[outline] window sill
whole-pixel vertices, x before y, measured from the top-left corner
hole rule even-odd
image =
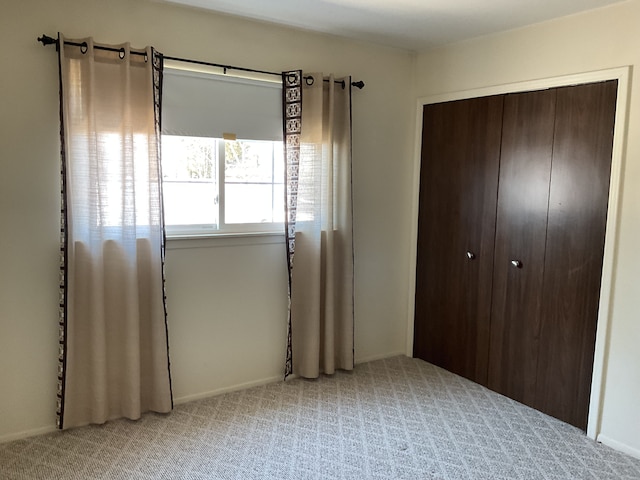
[[[234,246],[243,246],[273,244],[285,244],[284,232],[248,232],[246,233],[223,233],[209,234],[177,235],[167,236],[166,250],[183,249],[208,248]]]

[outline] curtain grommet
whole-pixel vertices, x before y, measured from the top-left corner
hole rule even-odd
[[[121,60],[123,60],[125,58],[126,52],[124,48],[125,47],[121,47],[118,52],[118,55]]]
[[[80,46],[80,50],[82,54],[86,54],[88,50],[88,45],[86,41],[84,43],[83,41],[81,45]]]

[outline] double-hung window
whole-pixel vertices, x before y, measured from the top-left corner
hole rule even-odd
[[[163,87],[162,148],[163,190],[166,229],[169,236],[251,233],[282,231],[284,218],[284,165],[282,135],[282,99],[280,82],[228,77],[211,73],[180,70],[165,67]]]

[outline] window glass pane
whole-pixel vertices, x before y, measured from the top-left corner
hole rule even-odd
[[[165,225],[197,225],[201,224],[210,225],[217,225],[218,221],[218,208],[216,200],[217,194],[217,187],[215,183],[211,182],[183,181],[169,181],[165,180],[163,186],[164,207],[165,221]]]
[[[162,135],[162,157],[163,179],[170,180],[207,179],[212,180],[216,180],[216,140],[212,138],[198,137],[190,137]]]
[[[225,141],[225,180],[228,182],[238,182],[271,183],[273,178],[273,142],[261,141],[239,140],[241,141]]]
[[[272,184],[226,184],[225,189],[225,221],[232,224],[243,223],[264,223],[273,221],[272,200]]]
[[[217,225],[218,221],[217,152],[215,139],[199,137],[190,137],[162,135],[162,164],[165,225],[195,225],[200,224]]]
[[[274,154],[274,183],[284,184],[285,179],[284,177],[285,173],[284,168],[284,147],[283,142],[273,142]]]
[[[273,206],[274,204],[273,213],[273,222],[284,223],[284,184],[280,184],[278,185],[274,185],[273,194]]]

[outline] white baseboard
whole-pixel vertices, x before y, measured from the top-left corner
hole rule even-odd
[[[242,390],[256,386],[260,386],[284,380],[282,375],[234,385],[192,395],[190,395],[174,398],[174,404],[178,405],[189,402],[219,395],[226,393]],[[396,351],[383,354],[360,358],[356,359],[356,364],[360,364],[401,355],[405,355],[404,351]],[[287,380],[291,380],[297,377],[296,375],[290,375]]]
[[[640,460],[640,450],[631,447],[625,444],[609,438],[605,435],[600,434],[597,438],[597,441],[612,448],[616,450],[634,457]]]
[[[0,436],[0,443],[5,443],[17,440],[19,440],[31,437],[45,434],[53,432],[57,430],[56,425],[49,425],[51,426],[42,427],[35,429],[28,430],[20,432],[13,433]]]
[[[282,380],[284,376],[277,376],[235,385],[193,395],[186,396],[173,399],[176,405],[214,396],[221,394],[276,382]],[[0,444],[54,432],[58,429],[55,425],[48,426],[0,436]],[[291,379],[296,377],[292,376],[288,377]]]
[[[403,351],[398,351],[394,352],[391,352],[383,354],[375,355],[367,357],[356,358],[355,363],[360,364],[378,360],[389,358],[397,356],[406,356],[406,353]]]
[[[221,395],[224,393],[235,392],[246,389],[246,388],[257,387],[281,381],[284,377],[280,375],[276,377],[270,377],[243,383],[239,383],[228,387],[218,388],[207,392],[197,393],[193,395],[186,395],[183,397],[174,398],[173,403],[177,405],[184,403],[191,402],[205,398],[215,397],[217,395]],[[371,362],[375,360],[381,360],[385,358],[397,357],[399,355],[403,355],[406,353],[398,351],[399,352],[391,352],[378,355],[373,355],[369,357],[357,358],[355,364]],[[296,375],[289,375],[288,380],[292,380],[298,376]]]
[[[176,405],[198,400],[236,391],[277,382],[283,380],[283,375],[270,377],[254,381],[247,382],[200,393],[176,398],[174,398],[174,403]],[[292,379],[292,376],[288,377]]]
[[[283,376],[279,375],[254,381],[246,382],[201,393],[174,398],[174,404],[177,405],[193,401],[211,397],[226,393],[242,390],[249,388],[277,382],[283,380]],[[4,443],[53,432],[58,428],[54,425],[34,429],[0,436],[0,443]],[[406,352],[400,351],[396,351],[367,357],[357,358],[355,364],[360,364],[401,355],[404,356]],[[294,374],[289,377],[289,379],[297,378]]]

